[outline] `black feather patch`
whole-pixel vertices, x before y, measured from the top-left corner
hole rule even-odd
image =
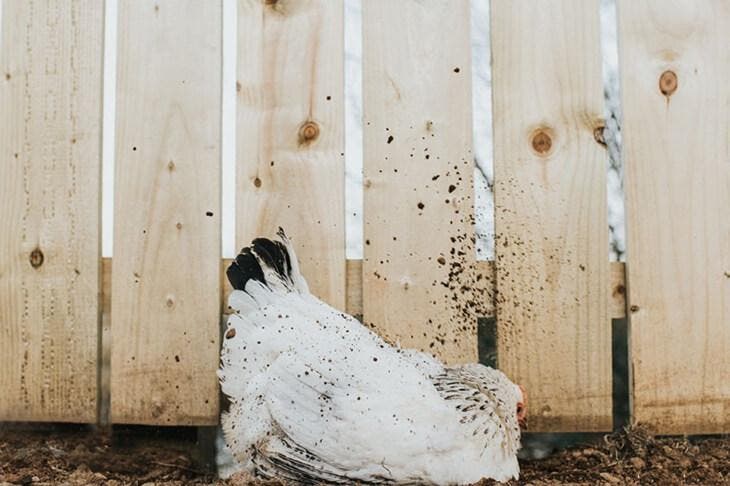
[[[286,264],[286,250],[281,248],[272,240],[264,238],[256,238],[251,244],[253,252],[261,258],[266,266],[273,268],[281,277],[286,277],[287,273],[285,268]]]
[[[231,264],[227,270],[227,278],[235,290],[244,290],[247,282],[252,279],[260,282],[266,284],[263,272],[256,258],[252,253],[250,248],[246,247],[241,250],[241,252]]]
[[[227,270],[227,277],[234,289],[243,291],[247,282],[252,279],[267,285],[262,267],[273,269],[280,277],[282,281],[291,283],[292,262],[285,245],[281,242],[263,238],[258,238],[253,240],[250,246],[243,248],[234,261]]]
[[[287,282],[291,282],[291,271],[292,269],[290,257],[284,244],[278,241],[274,241],[264,238],[256,238],[251,245],[252,251],[262,260],[265,266],[273,268],[283,281]]]

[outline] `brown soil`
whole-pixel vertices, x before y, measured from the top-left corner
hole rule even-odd
[[[146,428],[144,434],[114,433],[113,439],[108,435],[84,428],[64,427],[40,430],[36,427],[5,428],[0,431],[0,484],[67,484],[71,485],[100,484],[120,485],[125,484],[185,485],[192,484],[227,486],[245,484],[245,478],[238,477],[227,481],[218,480],[196,460],[196,447],[190,437],[158,436]],[[707,485],[730,484],[730,438],[706,438],[693,440],[673,438],[654,438],[641,428],[605,436],[599,443],[567,449],[546,459],[522,461],[522,479],[511,484],[543,486],[560,484],[585,485],[605,484],[646,485],[700,484]],[[491,481],[482,481],[481,486],[492,485]]]

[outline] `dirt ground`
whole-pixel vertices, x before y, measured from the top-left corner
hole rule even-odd
[[[194,432],[161,433],[116,431],[111,435],[84,428],[69,426],[40,430],[36,427],[21,426],[0,428],[0,484],[62,484],[77,485],[92,484],[127,485],[207,485],[232,486],[245,484],[242,479],[216,480],[214,474],[205,470],[205,461],[196,450]],[[689,440],[682,438],[654,438],[644,430],[637,429],[609,435],[595,443],[568,449],[541,460],[521,461],[522,479],[512,485],[593,485],[597,484],[656,485],[691,484],[713,485],[730,484],[730,438],[706,438]],[[490,481],[481,481],[482,486],[494,484]]]

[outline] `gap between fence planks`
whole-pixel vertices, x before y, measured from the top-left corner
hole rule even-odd
[[[609,262],[608,303],[609,314],[612,319],[621,319],[626,317],[624,271],[626,265],[622,262]],[[362,260],[351,259],[346,261],[347,289],[347,294],[346,312],[354,316],[361,317],[363,308],[362,299]],[[102,297],[103,313],[108,316],[111,311],[111,285],[112,259],[104,257],[103,262]],[[487,295],[494,295],[494,261],[477,261],[475,271],[484,275],[485,291]],[[221,305],[222,313],[226,310],[228,297],[232,290],[226,276],[226,270],[233,259],[222,259],[221,263],[220,274],[222,293]],[[493,302],[487,302],[484,307],[487,312],[483,317],[493,317],[494,307]]]

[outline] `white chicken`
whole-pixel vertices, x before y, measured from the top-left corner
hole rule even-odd
[[[280,242],[259,238],[243,249],[226,273],[234,289],[228,300],[232,313],[224,336],[219,375],[222,391],[230,398],[230,409],[223,417],[223,430],[227,445],[244,470],[261,478],[277,478],[307,484],[327,483],[468,484],[486,477],[502,481],[518,477],[519,468],[516,454],[520,446],[520,428],[526,412],[524,390],[499,371],[479,364],[446,366],[422,352],[393,347],[352,317],[336,310],[310,294],[289,241],[280,228]]]

